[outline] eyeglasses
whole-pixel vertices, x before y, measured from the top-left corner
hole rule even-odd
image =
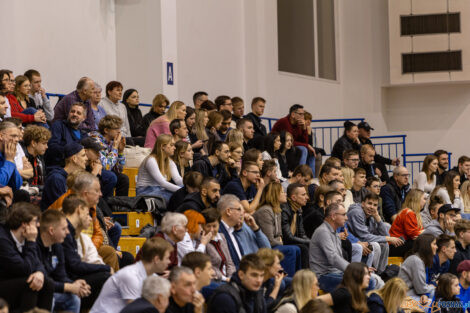
[[[399,176],[406,177],[410,177],[410,174],[398,174]]]
[[[241,210],[241,208],[240,207],[234,208],[231,207],[230,210],[242,211]]]
[[[348,159],[349,161],[354,162],[359,162],[359,161],[358,157],[357,159]]]
[[[345,216],[348,214],[346,213],[337,213],[335,214]]]
[[[248,173],[259,174],[261,173],[258,171],[247,171]]]

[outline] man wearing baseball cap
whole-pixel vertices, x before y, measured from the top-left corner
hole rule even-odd
[[[458,265],[457,270],[458,275],[459,279],[460,289],[460,293],[459,298],[462,303],[464,308],[465,306],[467,309],[470,304],[470,260],[464,260]],[[467,312],[467,310],[464,311]]]
[[[367,121],[363,121],[358,124],[359,134],[359,139],[362,145],[369,144],[369,145],[373,145],[371,139],[370,141],[371,134],[371,130],[374,130]],[[375,163],[380,166],[379,168],[383,173],[383,170],[387,171],[385,165],[392,165],[396,166],[400,164],[400,162],[399,158],[391,159],[382,156],[376,153],[374,159]]]
[[[437,220],[433,220],[425,229],[424,233],[432,234],[436,237],[444,233],[448,235],[454,235],[454,227],[455,223],[460,217],[459,212],[460,214],[460,208],[455,208],[450,204],[445,204],[439,208]]]
[[[68,175],[78,170],[85,170],[87,161],[87,156],[83,146],[75,142],[71,142],[65,145],[64,149],[65,167],[53,166],[45,180],[43,196],[41,202],[41,210],[44,211],[63,194],[67,191],[66,180]]]
[[[117,176],[111,171],[103,169],[102,164],[100,160],[100,151],[104,149],[102,145],[92,137],[87,137],[83,139],[82,138],[81,143],[85,149],[86,154],[88,159],[87,163],[86,170],[91,173],[98,177],[100,182],[103,198],[105,199],[113,195],[115,187],[117,183]]]

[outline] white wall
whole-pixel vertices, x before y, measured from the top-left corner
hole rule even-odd
[[[212,99],[221,94],[240,96],[246,100],[246,111],[252,97],[260,95],[269,100],[265,116],[280,117],[286,114],[288,106],[294,103],[302,103],[318,118],[366,117],[373,126],[377,135],[408,134],[408,153],[430,152],[438,148],[446,148],[458,155],[469,152],[464,141],[470,129],[469,121],[470,84],[399,87],[389,87],[388,0],[371,0],[337,1],[338,63],[339,73],[337,83],[277,72],[277,24],[276,1],[264,0],[221,1],[215,0],[181,0],[176,3],[176,58],[178,98],[191,105],[193,93],[198,90],[208,91]],[[3,42],[8,43],[0,52],[0,67],[9,68],[19,73],[33,66],[43,73],[45,86],[49,91],[66,92],[73,90],[78,78],[87,74],[104,85],[107,81],[118,78],[126,87],[136,87],[140,92],[142,101],[150,103],[155,94],[162,91],[165,83],[162,78],[162,45],[161,0],[90,0],[72,1],[50,0],[36,1],[17,0],[0,2],[0,10],[7,13],[0,20]]]
[[[115,37],[114,0],[82,0],[78,1],[46,0],[36,1],[26,0],[0,1],[0,11],[2,15],[0,22],[1,36],[3,45],[0,51],[0,67],[13,70],[16,75],[24,73],[27,69],[34,68],[40,71],[43,77],[43,84],[47,91],[59,93],[67,93],[75,89],[78,79],[83,76],[88,76],[103,84],[116,77],[116,52]]]
[[[151,103],[154,96],[159,93],[162,93],[162,50],[161,45],[160,0],[116,0],[116,11],[115,15],[116,27],[116,47],[117,69],[117,79],[123,83],[125,89],[130,88],[134,88],[139,91],[140,101],[146,103]]]

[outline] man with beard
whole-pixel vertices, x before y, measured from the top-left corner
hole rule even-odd
[[[436,185],[440,185],[443,184],[445,176],[447,175],[448,171],[447,172],[449,165],[449,159],[448,152],[444,150],[438,150],[434,152],[434,154],[438,159],[438,168],[436,174]]]
[[[230,156],[230,151],[229,147],[226,143],[219,141],[215,141],[212,147],[211,155],[201,157],[199,160],[195,161],[191,170],[199,172],[206,177],[215,177],[218,181],[222,188],[233,178],[237,176],[236,168],[232,166],[235,164],[228,164]]]
[[[68,115],[67,120],[56,120],[51,127],[51,138],[48,143],[48,149],[45,156],[45,161],[49,172],[49,167],[54,166],[64,166],[64,147],[71,142],[80,143],[81,140],[88,135],[79,129],[79,125],[84,121],[87,114],[87,110],[86,105],[80,102],[75,102],[70,108]]]
[[[194,210],[200,213],[204,210],[211,207],[215,207],[220,197],[220,185],[218,181],[213,177],[206,177],[202,182],[200,192],[195,192],[188,194],[185,198],[183,202],[176,210],[176,212],[184,213],[184,211],[189,210]]]
[[[223,110],[219,112],[223,115],[223,120],[221,126],[217,132],[217,133],[219,136],[221,141],[225,141],[227,135],[229,130],[231,130],[232,116],[231,112],[227,110]]]

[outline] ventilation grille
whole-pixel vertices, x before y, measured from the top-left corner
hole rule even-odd
[[[446,14],[418,15],[401,16],[401,36],[424,35],[432,34],[453,33],[461,33],[460,17],[460,13],[444,13]]]
[[[408,53],[402,54],[402,70],[403,74],[412,73],[439,72],[460,71],[462,70],[462,51],[457,51],[432,52],[422,53]]]

